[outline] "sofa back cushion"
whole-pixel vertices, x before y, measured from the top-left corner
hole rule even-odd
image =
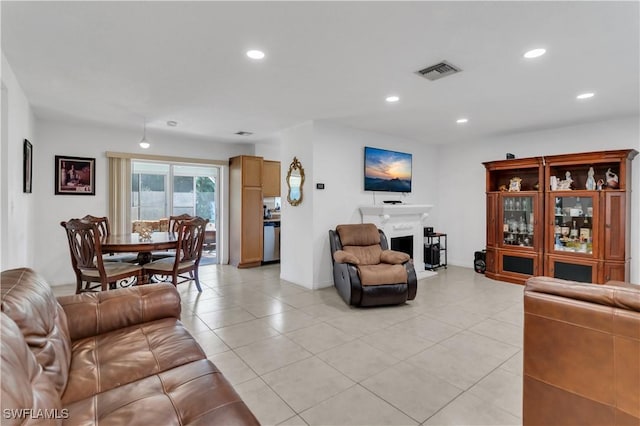
[[[380,258],[382,251],[380,244],[380,235],[376,225],[370,224],[357,224],[341,225],[337,226],[336,231],[339,235],[341,244],[345,252],[353,254],[359,261],[359,265],[375,265],[380,263]]]
[[[65,413],[61,408],[61,403],[59,395],[50,379],[38,363],[34,355],[25,341],[21,331],[15,323],[4,313],[0,313],[0,323],[2,331],[2,338],[0,344],[1,363],[0,361],[2,399],[1,400],[2,416],[2,425],[55,424],[32,418],[31,417],[43,412],[63,417]]]
[[[67,385],[71,356],[71,345],[66,315],[54,295],[51,288],[45,280],[31,269],[21,268],[2,272],[0,279],[1,299],[1,309],[18,327],[31,351],[42,368],[45,375],[49,377],[60,397]],[[5,338],[3,330],[3,348]]]
[[[367,224],[356,224],[338,225],[336,231],[339,235],[342,246],[361,246],[380,245],[380,235],[378,229],[374,224],[369,223]]]

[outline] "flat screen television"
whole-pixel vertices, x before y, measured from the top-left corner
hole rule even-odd
[[[365,191],[375,191],[398,192],[404,193],[411,192],[412,184],[412,154],[393,151],[370,147],[365,147],[364,152],[364,187]]]

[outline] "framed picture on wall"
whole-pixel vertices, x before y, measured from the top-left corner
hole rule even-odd
[[[88,158],[68,156],[55,156],[55,195],[95,195],[95,158]]]
[[[23,193],[32,193],[32,170],[33,162],[32,158],[33,156],[32,149],[33,151],[32,145],[26,138],[23,144]]]

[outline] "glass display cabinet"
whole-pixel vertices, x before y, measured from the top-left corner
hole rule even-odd
[[[630,260],[629,246],[630,236],[630,226],[631,162],[638,152],[634,150],[618,150],[546,157],[545,176],[547,191],[545,214],[550,219],[545,234],[545,275],[569,280],[598,283],[602,284],[612,280],[628,281]]]
[[[629,281],[629,256],[630,226],[631,162],[638,152],[634,150],[615,150],[495,161],[483,163],[486,169],[487,223],[486,274],[489,278],[522,284],[532,275],[543,275],[582,282],[605,283],[611,280]]]
[[[530,248],[534,247],[535,237],[534,221],[535,217],[534,210],[535,200],[533,196],[526,196],[508,194],[502,197],[503,201],[502,217],[503,233],[502,245],[520,247]]]
[[[487,223],[486,274],[490,278],[522,284],[529,276],[542,274],[543,226],[541,221],[543,194],[542,190],[543,172],[541,158],[530,158],[528,159],[516,159],[485,163],[487,170]]]
[[[597,198],[592,195],[575,196],[571,195],[563,196],[553,194],[553,210],[549,215],[553,214],[554,219],[553,234],[549,240],[553,243],[549,245],[549,251],[577,253],[589,256],[593,256],[594,204],[597,204]]]

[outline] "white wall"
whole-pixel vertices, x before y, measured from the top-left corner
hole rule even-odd
[[[266,160],[277,161],[281,161],[282,153],[281,140],[276,138],[271,140],[258,143],[255,144],[254,155],[263,157]],[[285,168],[285,164],[281,164],[281,170],[288,170],[288,162]]]
[[[310,184],[313,180],[314,167],[313,160],[314,123],[307,122],[281,132],[280,136],[282,173],[286,176],[289,165],[295,156],[300,161],[305,174],[305,180],[303,188],[303,201],[297,206],[291,206],[286,200],[287,183],[282,181],[283,194],[281,214],[281,278],[308,288],[314,288],[313,277],[313,248],[311,231],[313,227],[314,200],[313,193],[310,189]]]
[[[72,124],[38,119],[36,129],[36,139],[38,143],[34,159],[34,193],[36,201],[34,206],[38,219],[34,221],[34,228],[39,243],[30,251],[35,254],[34,266],[52,285],[65,284],[75,282],[63,229],[58,225],[61,221],[90,214],[105,217],[108,213],[108,163],[105,151],[125,152],[218,160],[227,160],[234,155],[253,154],[253,145],[216,143],[200,139],[195,139],[147,130],[147,138],[153,146],[145,151],[137,145],[142,136],[139,131],[85,124]],[[96,158],[96,196],[54,195],[54,155],[64,155]],[[223,167],[221,179],[221,187],[228,188],[228,167]],[[221,200],[222,210],[228,205],[228,198]]]
[[[2,101],[2,122],[0,158],[0,185],[1,191],[0,210],[0,270],[25,266],[34,267],[34,244],[36,232],[32,225],[35,217],[35,211],[34,207],[37,193],[27,194],[23,192],[23,143],[26,138],[32,143],[34,155],[41,147],[40,142],[34,136],[34,117],[27,99],[4,55],[2,55],[1,71]],[[39,173],[34,163],[34,177]]]
[[[485,170],[482,162],[504,159],[507,152],[513,153],[519,158],[535,156],[573,153],[611,149],[622,149],[633,148],[640,151],[640,122],[638,117],[633,117],[541,131],[508,135],[478,140],[471,144],[443,146],[438,149],[439,191],[438,203],[443,213],[438,217],[437,228],[443,232],[447,232],[449,240],[449,263],[468,267],[472,266],[474,252],[485,247]],[[636,157],[633,163],[632,177],[633,181],[631,231],[631,282],[640,283],[640,199],[637,194],[640,190],[640,158]]]
[[[417,204],[436,204],[437,190],[434,184],[436,173],[435,147],[417,143],[407,139],[349,128],[319,121],[283,131],[283,169],[287,168],[294,155],[301,160],[306,175],[303,204],[293,208],[283,201],[282,226],[282,245],[281,274],[282,278],[310,288],[319,288],[333,285],[328,231],[343,223],[362,223],[358,206],[381,203],[383,199],[401,199],[405,202]],[[364,192],[364,145],[413,153],[413,192],[405,197],[398,194]],[[325,183],[325,190],[316,190],[316,183]],[[433,212],[438,210],[437,204]]]

